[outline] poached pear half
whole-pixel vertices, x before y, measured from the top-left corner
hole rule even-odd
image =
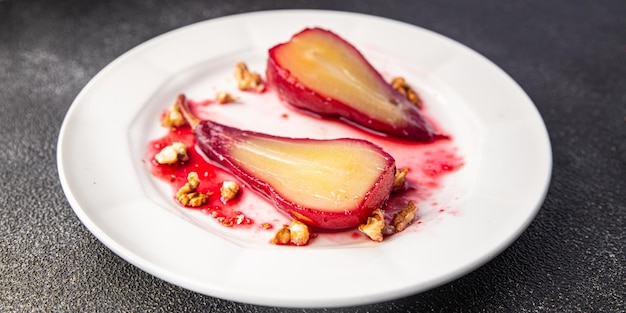
[[[322,140],[280,137],[231,127],[211,121],[200,121],[195,127],[196,144],[206,156],[226,168],[241,180],[271,201],[274,206],[302,222],[314,227],[331,230],[353,228],[364,222],[374,209],[382,207],[388,198],[393,187],[396,166],[393,157],[377,146],[367,141],[358,139],[344,139]]]
[[[436,136],[434,130],[415,105],[393,88],[354,46],[334,33],[320,28],[308,28],[293,36],[288,42],[277,45],[270,49],[266,73],[268,85],[272,86],[284,101],[297,108],[309,111],[324,116],[341,118],[386,135],[412,141],[431,142]]]

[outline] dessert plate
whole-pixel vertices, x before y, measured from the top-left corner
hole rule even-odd
[[[493,258],[512,243],[534,218],[544,199],[551,175],[551,150],[546,128],[532,101],[515,82],[493,63],[465,46],[435,33],[412,25],[373,16],[329,11],[286,10],[240,14],[197,23],[154,38],[125,53],[106,67],[89,82],[71,105],[60,131],[57,160],[62,187],[77,216],[96,237],[119,256],[156,277],[199,293],[236,301],[263,305],[293,307],[326,307],[356,305],[393,299],[421,292],[458,278]],[[259,231],[239,231],[216,225],[214,220],[197,212],[180,208],[172,200],[172,190],[151,176],[145,153],[149,141],[163,135],[163,130],[158,124],[159,115],[181,92],[193,99],[211,98],[217,90],[233,90],[232,70],[237,62],[245,61],[249,67],[263,73],[268,49],[306,27],[317,27],[330,29],[354,44],[384,76],[402,76],[417,86],[427,105],[428,114],[452,137],[456,153],[463,158],[463,167],[447,177],[420,210],[422,223],[379,244],[364,240],[320,239],[305,247],[274,246],[267,242],[267,234]],[[276,100],[269,95],[256,95],[272,105],[230,106],[223,119],[262,130],[274,121],[268,117]],[[301,136],[299,125],[287,124],[279,135]],[[242,102],[258,101],[251,95],[241,93]]]

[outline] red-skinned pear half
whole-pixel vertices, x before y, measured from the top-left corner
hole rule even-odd
[[[352,228],[366,221],[371,212],[385,203],[392,190],[395,173],[395,162],[393,157],[377,146],[367,141],[356,139],[344,139],[322,140],[287,138],[233,128],[210,121],[201,121],[195,128],[197,145],[206,156],[226,168],[246,184],[273,202],[274,206],[300,221],[314,227],[330,230]]]
[[[268,84],[273,87],[284,101],[298,108],[324,116],[341,118],[386,135],[413,141],[428,142],[435,138],[433,127],[426,121],[417,107],[397,91],[391,87],[355,47],[334,33],[318,28],[308,28],[293,36],[288,42],[277,45],[270,49],[266,73]]]

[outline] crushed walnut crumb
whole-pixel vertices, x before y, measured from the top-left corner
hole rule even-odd
[[[158,153],[154,157],[156,161],[160,164],[173,164],[180,161],[184,162],[190,159],[187,152],[187,147],[184,143],[178,142],[173,142],[173,143],[165,147]]]
[[[164,127],[168,127],[170,128],[174,127],[178,127],[186,124],[186,121],[178,106],[175,103],[168,108],[163,117],[161,121],[161,125]]]
[[[265,89],[265,85],[261,77],[258,73],[249,71],[247,65],[243,62],[237,63],[234,75],[237,81],[238,87],[239,89],[244,91],[253,90],[261,92]]]
[[[381,208],[376,208],[372,213],[370,217],[368,217],[366,224],[362,224],[358,226],[358,230],[368,236],[371,240],[379,242],[383,241],[383,229],[385,226],[384,216],[384,212]]]
[[[239,190],[239,186],[236,182],[230,181],[224,181],[221,186],[220,189],[221,201],[226,202],[233,199],[237,197]]]
[[[394,77],[391,82],[391,86],[401,94],[408,99],[408,100],[419,108],[421,107],[421,100],[418,95],[405,80],[403,77]]]
[[[196,207],[200,206],[204,204],[208,201],[208,195],[201,193],[196,190],[200,183],[200,181],[197,172],[189,172],[187,179],[187,183],[180,188],[176,194],[176,198],[179,202],[185,206]]]
[[[272,243],[277,244],[284,245],[289,244],[291,240],[291,236],[289,228],[286,224],[280,229],[279,229],[271,240]]]
[[[393,186],[393,190],[398,190],[404,188],[406,181],[406,176],[408,173],[408,168],[399,168],[401,169],[396,169],[395,176],[395,178]]]
[[[216,101],[220,104],[225,104],[235,102],[237,101],[237,97],[233,95],[230,93],[222,91],[220,91],[216,93]]]
[[[401,232],[412,223],[416,215],[417,208],[413,201],[409,201],[407,207],[406,207],[396,214],[394,216],[392,221],[392,225],[394,226],[396,232]]]
[[[309,239],[309,231],[307,225],[297,220],[294,220],[289,227],[291,240],[291,243],[297,246],[306,245]]]
[[[281,245],[292,244],[298,246],[302,246],[307,244],[309,240],[310,236],[309,230],[307,225],[295,219],[289,226],[284,225],[281,229],[278,230],[275,235],[271,240],[272,243]]]

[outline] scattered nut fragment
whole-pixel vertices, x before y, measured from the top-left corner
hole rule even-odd
[[[385,225],[384,216],[384,212],[381,208],[376,208],[372,213],[370,217],[368,217],[366,224],[362,224],[358,226],[358,230],[368,236],[371,240],[379,242],[383,241],[383,236],[382,232]]]
[[[208,195],[196,191],[196,190],[200,183],[200,181],[197,172],[189,172],[187,179],[187,183],[179,189],[176,195],[176,199],[182,204],[186,206],[195,207],[201,206],[206,203],[208,199]]]
[[[406,207],[396,214],[394,216],[392,222],[396,232],[400,232],[404,230],[407,226],[411,224],[416,215],[417,209],[413,201],[409,201],[407,207]]]
[[[244,62],[237,63],[234,75],[237,81],[239,89],[244,91],[249,90],[254,90],[258,92],[262,92],[265,88],[264,82],[259,74],[255,72],[250,72]]]
[[[421,107],[421,100],[417,94],[404,79],[403,77],[394,77],[391,82],[392,87],[408,99],[408,100],[419,108]]]
[[[285,245],[290,243],[291,239],[291,236],[290,231],[288,226],[284,225],[282,228],[277,231],[275,235],[271,240],[272,243],[277,244]]]
[[[236,216],[235,224],[240,225],[246,221],[246,218],[244,214],[242,213],[241,213]]]
[[[290,238],[291,243],[297,246],[307,245],[309,238],[309,231],[307,225],[297,220],[294,220],[289,227],[291,240]]]
[[[165,147],[158,153],[154,157],[156,161],[160,164],[172,164],[181,161],[186,161],[190,159],[187,152],[187,147],[184,143],[178,142],[173,142],[172,144]]]
[[[225,104],[235,102],[237,99],[237,97],[227,92],[221,91],[220,91],[216,93],[216,99],[219,104]]]
[[[399,168],[401,169],[396,169],[395,176],[395,178],[393,186],[393,190],[397,190],[401,189],[405,186],[406,180],[406,176],[408,173],[408,168]]]
[[[237,183],[232,181],[224,181],[221,186],[220,189],[221,201],[226,202],[233,199],[237,196],[239,191],[239,187]]]
[[[186,124],[186,121],[179,108],[176,104],[174,104],[168,108],[163,117],[161,121],[161,125],[164,127],[178,127]]]
[[[281,245],[292,244],[298,246],[302,246],[307,244],[309,240],[310,236],[309,230],[307,225],[295,219],[289,226],[284,225],[282,228],[277,231],[275,235],[271,240],[272,243]]]

